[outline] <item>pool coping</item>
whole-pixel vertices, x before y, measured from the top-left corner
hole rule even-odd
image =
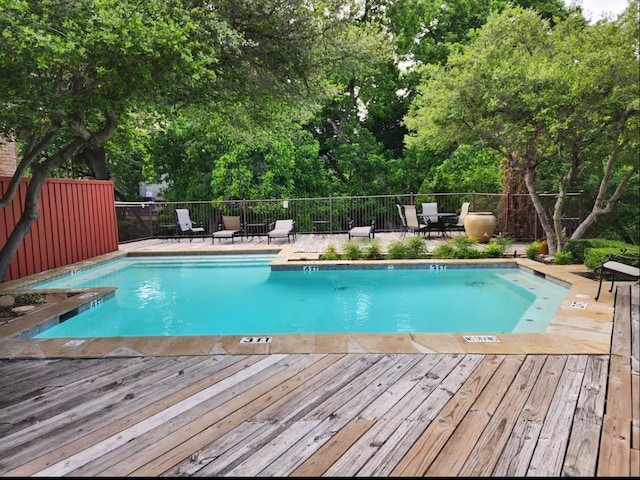
[[[29,358],[85,358],[237,354],[316,353],[438,353],[517,354],[610,354],[614,307],[614,294],[604,288],[597,303],[594,299],[599,283],[581,275],[588,271],[584,265],[549,265],[526,258],[438,260],[432,259],[410,260],[387,260],[327,261],[319,260],[319,254],[299,254],[291,247],[269,250],[277,254],[270,266],[277,268],[331,267],[369,266],[400,265],[405,267],[431,265],[494,265],[513,264],[534,274],[569,287],[566,297],[543,333],[523,333],[491,334],[472,332],[462,334],[428,333],[376,334],[278,334],[269,336],[270,343],[242,343],[248,337],[233,335],[87,338],[83,339],[46,339],[20,338],[21,334],[74,309],[81,309],[91,302],[113,295],[114,288],[72,289],[80,294],[55,303],[47,304],[33,312],[0,326],[0,358],[8,359]],[[125,252],[119,251],[0,285],[0,293],[20,291],[23,287],[125,256],[152,256],[155,252]],[[157,255],[241,254],[258,252],[229,252],[169,253],[159,251]]]

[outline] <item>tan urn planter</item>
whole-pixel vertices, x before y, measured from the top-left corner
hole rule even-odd
[[[495,230],[497,219],[491,212],[469,212],[464,219],[464,224],[465,232],[468,238],[480,242],[488,242]]]

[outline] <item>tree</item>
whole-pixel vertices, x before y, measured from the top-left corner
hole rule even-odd
[[[532,10],[510,8],[489,17],[487,24],[479,30],[469,44],[450,56],[446,67],[426,67],[424,84],[405,122],[412,133],[407,139],[408,146],[429,142],[442,145],[454,143],[474,143],[492,148],[509,160],[510,166],[522,175],[548,242],[550,255],[562,248],[566,239],[561,224],[566,193],[580,175],[596,174],[602,179],[590,212],[570,237],[581,238],[600,217],[611,212],[638,167],[639,88],[637,80],[638,66],[638,39],[637,0],[626,11],[615,21],[604,20],[589,27],[577,13],[553,27]],[[553,178],[558,192],[553,212],[547,212],[538,194],[538,179],[544,174],[548,185]]]
[[[192,104],[222,110],[225,105],[237,103],[258,104],[262,98],[277,96],[283,101],[294,99],[312,87],[320,87],[314,75],[320,68],[315,61],[325,35],[330,38],[335,18],[325,19],[324,12],[311,10],[307,1],[273,0],[248,1],[166,0],[3,0],[0,9],[0,137],[17,139],[21,149],[17,170],[0,202],[2,209],[12,201],[21,177],[31,175],[22,216],[0,252],[0,278],[4,274],[24,237],[38,217],[38,203],[43,182],[55,169],[84,150],[100,145],[112,136],[120,120],[133,113],[151,111],[161,115]]]

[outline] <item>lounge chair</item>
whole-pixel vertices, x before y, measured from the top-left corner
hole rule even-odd
[[[234,244],[234,237],[243,235],[243,229],[240,216],[226,216],[222,215],[222,221],[219,225],[219,230],[212,234],[212,245],[214,242],[215,238],[218,238],[220,243],[222,238],[230,238]]]
[[[373,220],[370,226],[364,226],[354,227],[354,220],[350,220],[348,227],[348,238],[350,239],[354,237],[366,237],[370,239],[375,238],[375,220]]]
[[[640,280],[639,258],[622,254],[609,254],[606,261],[593,271],[600,276],[598,292],[595,298],[596,302],[599,297],[604,276],[608,275],[611,279],[611,285],[609,292],[613,291],[614,282],[617,280]]]
[[[464,220],[469,210],[470,202],[464,202],[461,207],[460,213],[458,217],[457,222],[450,225],[452,230],[461,231],[465,231],[464,226]]]
[[[429,225],[419,221],[416,211],[416,207],[413,205],[404,205],[404,212],[406,220],[407,230],[414,233],[414,234],[423,233],[429,230]]]
[[[285,219],[283,220],[277,220],[273,223],[270,224],[270,229],[267,235],[269,244],[272,238],[282,238],[286,237],[289,244],[292,236],[295,240],[295,221],[291,219]]]
[[[176,221],[180,234],[181,235],[188,234],[191,243],[194,235],[200,234],[204,242],[205,236],[205,229],[201,226],[195,226],[190,218],[189,209],[175,209],[176,215]]]

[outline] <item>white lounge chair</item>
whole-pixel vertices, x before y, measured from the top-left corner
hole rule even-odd
[[[214,242],[215,238],[218,238],[220,243],[222,238],[230,238],[234,244],[234,237],[243,235],[243,229],[240,216],[228,216],[222,215],[222,221],[219,225],[219,230],[212,234],[212,245]]]
[[[639,261],[637,257],[629,256],[622,254],[609,254],[606,261],[594,270],[595,273],[599,274],[599,288],[595,300],[597,301],[600,295],[603,278],[607,274],[611,279],[611,285],[609,292],[613,291],[614,282],[617,280],[621,280],[636,281],[640,280],[640,268],[638,267]]]
[[[202,226],[195,226],[190,218],[189,209],[175,209],[176,213],[176,220],[179,229],[180,235],[188,234],[191,243],[193,236],[198,234],[200,234],[204,242],[205,230]]]
[[[292,236],[295,240],[295,224],[294,220],[290,219],[284,219],[282,220],[276,220],[274,223],[270,224],[270,229],[267,235],[269,244],[272,238],[287,238],[289,244]]]
[[[348,238],[350,239],[354,237],[366,237],[370,239],[375,238],[375,219],[370,226],[364,226],[354,227],[354,220],[350,220],[348,227]]]

